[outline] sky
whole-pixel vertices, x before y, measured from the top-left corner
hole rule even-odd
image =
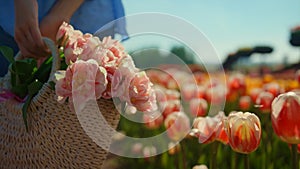
[[[175,16],[183,19],[194,26],[205,35],[208,40],[212,43],[221,60],[224,60],[228,54],[234,52],[243,47],[252,47],[258,45],[268,45],[274,48],[274,52],[266,57],[265,62],[281,62],[284,56],[288,58],[288,62],[292,63],[300,59],[300,48],[292,47],[289,43],[290,30],[293,26],[300,25],[300,0],[253,0],[249,1],[241,0],[122,0],[125,10],[125,14],[128,16],[141,13],[150,12],[158,12]],[[164,40],[158,41],[146,36],[140,40],[132,38],[131,40],[136,48],[153,43],[153,44],[163,46],[167,44],[170,46],[175,43],[174,40]],[[251,60],[255,62],[259,56],[254,56]],[[137,25],[132,25],[128,22],[128,27]],[[173,29],[180,29],[179,26]],[[131,28],[128,29],[130,34]]]

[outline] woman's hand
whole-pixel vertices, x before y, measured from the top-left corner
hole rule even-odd
[[[38,59],[42,57],[48,56],[48,52],[46,47],[42,40],[41,32],[40,31],[38,21],[38,5],[36,0],[15,0],[15,39],[18,45],[23,56],[24,57],[29,57]]]

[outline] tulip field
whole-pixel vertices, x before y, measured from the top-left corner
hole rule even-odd
[[[119,132],[131,137],[140,138],[147,138],[166,132],[169,140],[166,142],[162,140],[161,145],[165,144],[169,147],[167,151],[159,152],[159,144],[145,144],[137,141],[131,145],[119,148],[131,157],[135,155],[143,158],[128,158],[110,154],[103,168],[138,168],[151,169],[155,168],[162,169],[200,169],[204,168],[217,169],[238,169],[242,168],[261,169],[299,169],[300,137],[300,102],[298,73],[294,72],[287,74],[274,74],[254,75],[237,72],[219,72],[209,73],[200,71],[188,72],[177,67],[170,66],[159,70],[148,70],[147,74],[154,86],[159,110],[151,114],[136,113],[136,110],[129,107],[125,108],[126,115],[122,117],[118,128]],[[117,135],[114,139],[113,146],[121,142],[123,137]],[[141,122],[133,122],[129,117],[137,115]]]

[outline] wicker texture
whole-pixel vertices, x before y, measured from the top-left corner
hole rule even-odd
[[[51,89],[49,84],[46,83],[32,101],[27,113],[29,129],[27,133],[22,116],[22,108],[23,104],[11,99],[0,103],[0,168],[76,168],[100,168],[106,158],[108,152],[96,144],[84,131],[79,122],[75,112],[71,110],[67,103],[63,104],[58,103],[55,97],[55,91]],[[112,128],[116,128],[120,118],[119,114],[111,100],[100,99],[97,103],[100,110],[108,123]],[[0,80],[0,87],[6,88],[9,84],[9,73],[5,77]],[[111,137],[111,131],[107,128],[101,128],[101,134],[103,137]],[[91,107],[89,111],[95,111],[95,107]],[[88,117],[85,119],[90,119],[94,117]],[[110,140],[110,138],[105,138],[104,140]]]

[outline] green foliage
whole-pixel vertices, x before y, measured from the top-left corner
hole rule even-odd
[[[6,46],[0,46],[0,51],[5,58],[11,63],[15,62],[14,61],[13,49],[12,51],[12,49]]]
[[[195,62],[193,53],[189,50],[188,51],[185,47],[181,46],[175,46],[171,49],[171,53],[172,53],[178,57],[186,64],[194,64]]]
[[[11,48],[4,46],[0,46],[0,50],[5,58],[10,62],[9,70],[11,74],[11,90],[15,95],[21,99],[26,99],[26,100],[22,108],[22,113],[26,129],[28,130],[27,117],[27,111],[31,101],[41,88],[42,88],[43,84],[47,82],[49,78],[52,67],[52,62],[53,58],[52,56],[48,57],[38,68],[37,61],[34,59],[28,58],[20,60],[15,60],[13,55],[13,51]],[[65,69],[67,67],[64,61],[64,56],[61,51],[60,57],[62,58],[62,62],[61,66]]]

